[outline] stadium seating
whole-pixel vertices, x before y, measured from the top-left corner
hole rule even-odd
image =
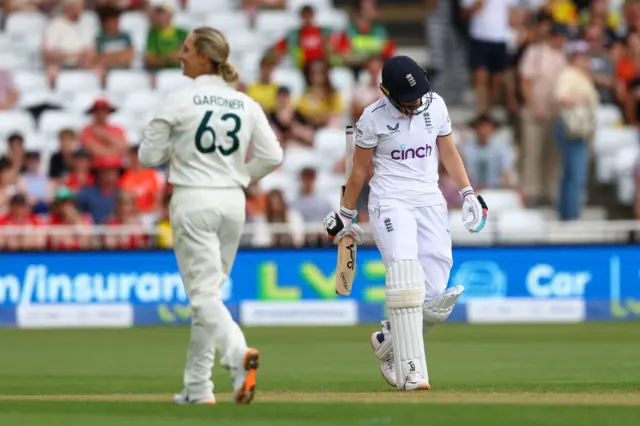
[[[151,84],[150,79],[147,73],[139,70],[114,70],[108,73],[106,84],[107,91],[123,95],[135,91],[151,90]]]

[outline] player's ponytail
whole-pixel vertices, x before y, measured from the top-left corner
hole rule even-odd
[[[220,65],[220,73],[225,82],[232,84],[237,84],[239,81],[239,73],[237,69],[231,64],[227,62]]]
[[[207,56],[211,62],[213,72],[220,75],[227,83],[234,85],[239,82],[239,74],[236,68],[228,62],[230,52],[230,48],[227,40],[223,34],[218,30],[208,27],[199,27],[193,31],[195,38],[194,43],[196,51]]]

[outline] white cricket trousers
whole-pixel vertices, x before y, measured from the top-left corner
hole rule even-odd
[[[369,210],[369,218],[373,237],[380,252],[386,269],[393,263],[400,260],[418,260],[424,269],[426,298],[433,298],[441,295],[447,286],[453,261],[451,236],[449,232],[449,221],[446,203],[437,205],[426,207],[415,207],[391,205],[379,205],[373,210]]]
[[[190,304],[192,319],[190,340],[184,377],[184,383],[190,398],[207,398],[212,395],[213,385],[211,378],[215,349],[220,350],[222,363],[229,366],[240,364],[247,349],[245,337],[221,299],[221,288],[230,273],[238,248],[245,220],[245,196],[241,188],[222,189],[174,187],[170,208],[171,224],[174,237],[174,248],[181,275]]]

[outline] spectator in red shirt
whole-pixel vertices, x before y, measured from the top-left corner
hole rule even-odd
[[[80,134],[80,139],[81,143],[90,154],[95,162],[103,160],[111,161],[115,159],[123,160],[123,158],[126,154],[128,145],[125,130],[119,126],[108,123],[108,118],[110,114],[116,111],[115,107],[111,105],[109,101],[105,99],[97,99],[91,108],[88,112],[94,116],[92,123],[85,127]]]
[[[130,147],[129,160],[128,158],[129,166],[120,179],[120,188],[124,191],[128,192],[134,195],[137,209],[140,213],[147,214],[152,213],[158,210],[163,193],[164,182],[162,176],[157,170],[144,168],[140,164],[138,158],[138,152],[139,146]]]
[[[77,250],[88,249],[92,247],[92,240],[91,229],[93,222],[90,215],[81,213],[77,208],[75,202],[75,193],[68,188],[64,187],[60,187],[55,193],[51,216],[48,225],[52,227],[52,231],[47,240],[47,248],[50,250]],[[67,227],[62,233],[55,232],[55,227]]]
[[[288,54],[297,66],[302,69],[310,62],[316,60],[329,60],[331,52],[332,33],[331,29],[319,26],[315,22],[315,12],[312,6],[306,5],[300,9],[300,16],[302,23],[302,27],[289,31],[285,37],[276,43],[275,48],[276,52],[282,57]]]
[[[95,179],[91,171],[91,158],[88,152],[83,149],[78,149],[73,155],[71,162],[71,171],[64,179],[64,186],[65,186],[77,193],[81,189],[86,186],[94,185]]]
[[[26,196],[22,194],[15,194],[10,200],[8,213],[0,218],[0,227],[25,227],[18,232],[12,235],[0,236],[0,250],[14,251],[17,250],[32,250],[43,249],[45,242],[44,235],[37,233],[35,228],[42,224],[41,219],[31,212]]]
[[[143,223],[136,208],[136,199],[133,194],[125,192],[120,192],[117,202],[114,215],[105,220],[104,224],[113,228],[104,236],[104,247],[111,249],[138,249],[147,247],[149,243],[149,236],[144,233]]]

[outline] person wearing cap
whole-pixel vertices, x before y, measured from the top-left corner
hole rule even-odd
[[[557,117],[556,104],[553,96],[558,76],[567,65],[565,50],[568,30],[565,25],[554,23],[551,27],[551,34],[545,39],[529,47],[522,58],[519,69],[524,106],[520,115],[522,122],[522,135],[519,170],[519,175],[526,204],[530,206],[549,205],[555,200],[557,192],[557,174],[559,159],[559,154],[553,131],[555,121]]]
[[[577,42],[570,45],[570,66],[563,70],[558,77],[554,92],[554,99],[558,106],[559,116],[554,128],[557,143],[561,153],[561,168],[559,188],[558,212],[560,220],[580,220],[588,178],[589,152],[590,143],[596,131],[597,113],[599,98],[597,88],[591,76],[589,50],[589,45],[585,42]]]
[[[180,63],[178,56],[180,49],[188,34],[188,31],[176,26],[172,23],[175,6],[173,0],[162,0],[151,5],[151,26],[148,33],[145,55],[144,59],[146,68],[151,71],[155,71],[168,68],[180,68]]]
[[[10,235],[3,235],[2,229],[0,229],[0,250],[16,251],[17,250],[30,250],[43,249],[45,241],[42,233],[33,233],[34,227],[38,227],[42,225],[42,220],[32,212],[27,198],[24,194],[18,193],[11,197],[9,203],[9,209],[6,215],[0,216],[0,228],[5,227],[24,227],[25,229]]]
[[[473,234],[484,229],[489,210],[481,196],[475,194],[452,135],[452,125],[444,99],[432,91],[425,70],[408,56],[395,56],[384,63],[380,87],[384,96],[366,108],[355,128],[355,147],[352,170],[347,182],[340,211],[328,214],[322,224],[335,243],[346,236],[352,237],[358,245],[362,243],[363,231],[357,224],[356,203],[364,183],[369,176],[370,165],[373,164],[373,175],[369,183],[369,221],[374,239],[381,254],[387,275],[386,285],[389,320],[384,322],[382,331],[372,333],[370,342],[379,361],[383,377],[388,384],[400,390],[430,389],[422,332],[447,319],[463,290],[460,285],[446,290],[452,265],[452,246],[446,200],[438,187],[438,166],[442,163],[457,185],[463,200],[462,225]]]
[[[92,29],[81,23],[80,19],[84,5],[83,0],[61,0],[62,14],[53,18],[45,30],[43,41],[43,57],[50,83],[54,87],[57,76],[61,69],[92,69],[95,59],[95,40]]]
[[[108,118],[116,109],[107,98],[97,98],[87,113],[93,115],[93,120],[80,133],[80,141],[82,145],[89,153],[95,162],[105,161],[110,162],[118,160],[123,161],[128,149],[127,136],[124,128],[109,122]]]
[[[167,95],[144,132],[138,155],[142,167],[151,168],[170,163],[169,181],[173,188],[170,219],[173,230],[175,253],[192,313],[191,337],[184,374],[184,389],[173,397],[176,404],[215,404],[211,377],[216,347],[220,351],[221,363],[229,368],[233,385],[234,399],[237,404],[249,404],[254,397],[259,354],[256,349],[248,347],[244,334],[232,318],[222,299],[222,286],[231,272],[244,226],[246,201],[243,188],[272,172],[283,162],[283,151],[260,105],[248,96],[234,89],[240,77],[234,66],[229,63],[230,49],[228,41],[220,31],[209,27],[199,27],[192,31],[186,39],[178,55],[184,75],[195,81]],[[246,158],[251,147],[251,159]]]
[[[90,215],[80,212],[76,205],[76,195],[72,190],[63,186],[56,189],[53,199],[53,203],[50,215],[46,225],[55,229],[48,235],[46,245],[48,250],[62,251],[88,249],[92,247],[93,239],[92,235],[88,232],[94,223]],[[55,231],[56,227],[64,228],[65,232],[59,232]]]
[[[514,156],[508,145],[500,141],[494,139],[494,133],[499,128],[499,124],[494,118],[487,114],[481,114],[468,125],[475,130],[475,137],[460,145],[460,151],[473,185],[478,189],[493,188],[511,188],[514,182],[513,167]]]

